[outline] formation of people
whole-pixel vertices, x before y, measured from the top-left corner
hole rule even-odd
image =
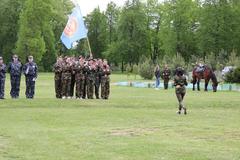
[[[27,99],[32,99],[34,98],[35,90],[35,82],[37,78],[38,74],[38,69],[37,65],[34,61],[33,56],[28,56],[27,61],[27,63],[23,65],[22,64],[19,59],[17,55],[13,55],[12,58],[12,60],[8,65],[4,64],[3,58],[1,56],[0,59],[0,99],[5,99],[5,83],[7,70],[10,74],[11,88],[10,94],[13,99],[17,99],[19,98],[20,88],[21,77],[23,73],[25,75],[26,89],[25,94]]]
[[[110,68],[106,59],[103,60],[101,59],[86,58],[82,56],[78,57],[63,57],[59,56],[53,68],[55,75],[55,86],[56,98],[63,99],[71,99],[75,97],[77,99],[94,99],[94,94],[96,99],[103,99],[107,100],[109,98],[110,90],[110,76],[111,72]],[[73,94],[75,89],[75,95]],[[101,89],[101,94],[99,93]]]

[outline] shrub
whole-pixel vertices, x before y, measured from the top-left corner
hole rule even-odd
[[[152,79],[154,75],[154,65],[152,61],[150,61],[152,60],[148,58],[144,58],[144,59],[138,66],[138,71],[141,77],[145,79]]]
[[[240,83],[240,67],[237,68],[233,71],[226,74],[226,80],[225,81],[229,83]]]

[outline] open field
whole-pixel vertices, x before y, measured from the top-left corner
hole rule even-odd
[[[12,101],[9,97],[9,79],[7,77],[6,100],[0,102],[0,160],[92,160],[199,160],[240,160],[240,92],[193,92],[188,90],[185,103],[189,110],[189,114],[186,116],[176,114],[177,108],[177,102],[173,88],[167,91],[150,89],[112,86],[110,100],[59,100],[55,99],[54,91],[53,74],[40,74],[36,86],[36,99],[27,101],[24,97],[24,77],[22,77],[22,82],[21,99]],[[111,76],[113,82],[126,80],[127,76],[119,74]]]

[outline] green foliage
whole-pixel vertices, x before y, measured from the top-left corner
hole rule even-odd
[[[148,57],[156,64],[157,62],[174,64],[173,59],[178,59],[178,53],[184,59],[179,59],[185,64],[180,64],[191,69],[193,62],[201,58],[214,69],[220,70],[227,65],[239,66],[240,46],[240,2],[235,0],[206,0],[202,1],[198,0],[168,0],[163,2],[156,0],[127,0],[124,6],[121,8],[112,2],[109,3],[105,12],[95,9],[85,17],[85,21],[88,28],[90,44],[92,48],[93,55],[96,57],[108,58],[111,63],[123,66],[127,64],[139,64],[142,56]],[[24,60],[27,55],[33,54],[36,60],[45,71],[50,71],[57,55],[89,55],[89,50],[85,40],[81,40],[76,48],[72,50],[67,50],[60,41],[60,37],[67,21],[68,15],[74,6],[70,0],[1,0],[0,11],[0,55],[4,57],[5,61],[9,61],[13,52],[19,55]],[[163,58],[167,56],[170,61],[164,62]],[[174,68],[177,64],[172,66]]]
[[[227,64],[229,66],[240,67],[240,56],[239,58],[234,50],[232,53],[231,51],[231,55],[230,53]]]
[[[233,71],[226,74],[226,80],[225,81],[229,83],[240,83],[240,67],[237,67],[237,68],[233,70]]]
[[[149,80],[153,78],[154,74],[154,65],[151,59],[150,58],[146,58],[144,57],[143,56],[142,61],[138,66],[138,71],[140,76],[145,79],[149,79]]]
[[[88,35],[90,43],[94,57],[98,58],[102,58],[103,56],[103,52],[106,50],[107,46],[107,19],[105,15],[101,12],[99,8],[96,8],[96,9],[86,17],[86,24],[88,28]]]
[[[13,51],[15,48],[15,44],[17,40],[17,33],[19,26],[18,22],[17,24],[20,15],[20,11],[23,9],[23,5],[25,1],[26,0],[1,0],[0,11],[0,55],[6,60],[10,60],[13,53]]]
[[[125,62],[134,63],[138,63],[141,56],[149,54],[148,36],[147,25],[147,21],[146,16],[144,12],[142,3],[137,0],[133,1],[127,1],[127,2],[121,13],[118,25],[118,38],[117,45],[118,49],[115,51],[120,52],[121,52],[120,56],[123,61]]]

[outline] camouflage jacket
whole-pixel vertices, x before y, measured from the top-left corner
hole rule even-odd
[[[162,78],[165,79],[170,79],[171,71],[168,69],[164,69],[162,73]]]
[[[74,69],[73,69],[75,73],[75,78],[76,82],[78,80],[84,80],[85,78],[85,74],[86,70],[85,72],[85,67],[80,65],[78,62],[76,65],[75,63]]]
[[[5,79],[6,77],[6,73],[7,69],[5,64],[1,64],[0,67],[0,79]]]
[[[25,75],[26,76],[37,77],[38,73],[38,68],[36,63],[32,62],[31,63],[29,62],[27,63],[23,66],[23,72]]]
[[[111,71],[109,67],[104,67],[106,68],[102,68],[100,72],[101,78],[101,80],[105,81],[105,80],[109,81],[110,80],[109,75],[111,75]]]
[[[63,70],[62,66],[63,67],[61,63],[55,63],[53,67],[53,72],[54,70],[55,74],[61,74],[62,72],[62,68]]]
[[[189,85],[188,84],[185,76],[175,76],[174,79],[174,85],[176,89],[176,93],[179,94],[177,93],[181,93],[185,92],[186,88],[185,90],[185,86]]]
[[[86,68],[87,75],[87,79],[91,81],[95,81],[95,73],[96,71],[89,66],[89,67]]]
[[[11,76],[21,76],[22,70],[22,64],[20,62],[14,63],[15,62],[10,62],[9,65],[8,69]]]

